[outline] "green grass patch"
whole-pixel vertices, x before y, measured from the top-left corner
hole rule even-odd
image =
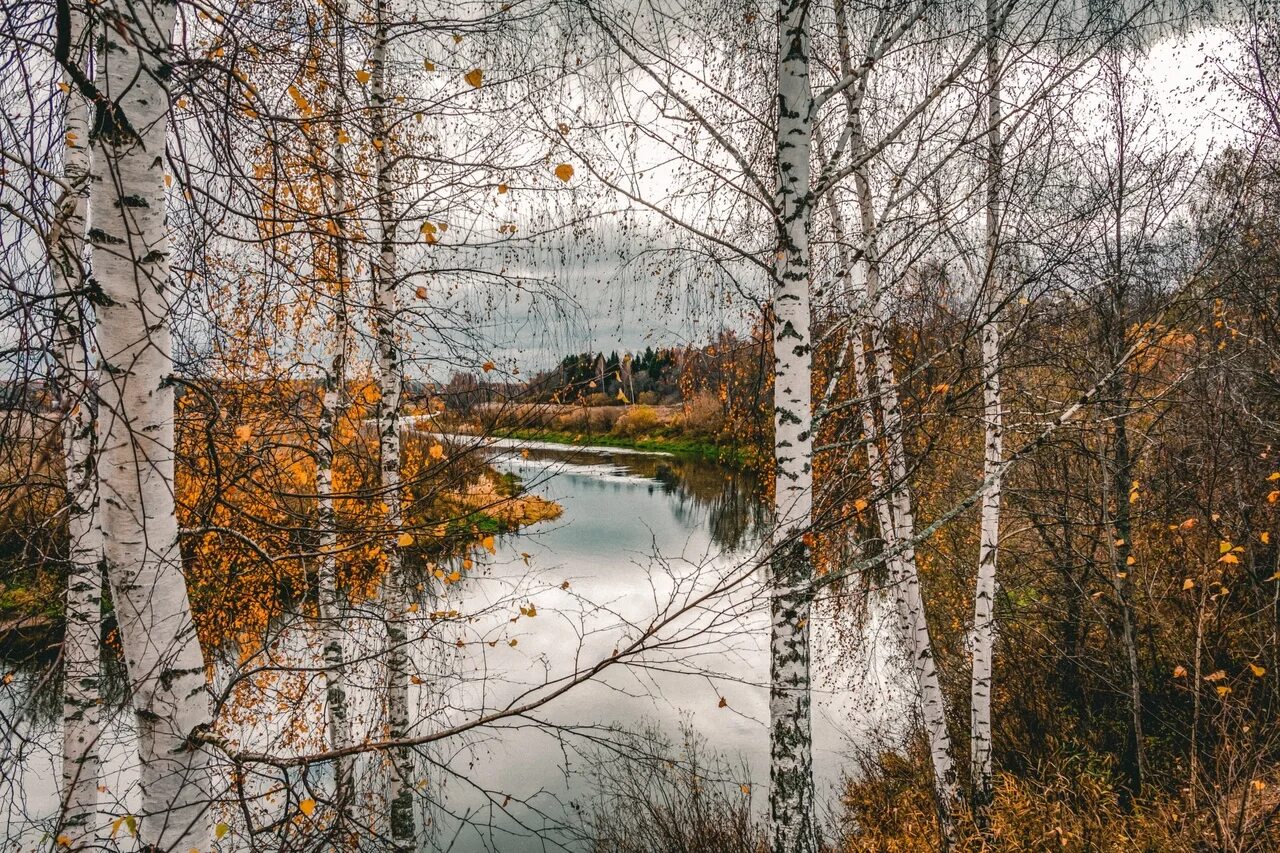
[[[540,441],[571,446],[599,446],[662,452],[699,458],[731,465],[745,465],[748,461],[746,454],[736,445],[718,443],[704,439],[658,436],[622,437],[611,434],[579,433],[552,430],[496,428],[492,432],[494,436],[518,440]]]

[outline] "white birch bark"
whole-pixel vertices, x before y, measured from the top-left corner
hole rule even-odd
[[[870,341],[886,447],[890,505],[895,537],[891,546],[898,554],[900,577],[896,579],[906,617],[906,644],[916,676],[921,713],[933,767],[938,809],[944,844],[951,844],[955,836],[954,816],[960,793],[947,724],[946,700],[940,684],[920,587],[914,546],[915,526],[904,440],[903,422],[891,352],[884,332],[889,322],[880,283],[880,271],[876,241],[876,219],[867,166],[863,164],[853,171],[863,231],[863,264],[868,312],[864,330]],[[851,118],[858,143],[853,150],[861,154],[861,122],[856,112]]]
[[[337,529],[333,490],[334,432],[344,410],[348,329],[347,288],[349,257],[346,230],[345,154],[340,139],[345,108],[345,43],[344,30],[345,4],[340,3],[334,14],[335,48],[333,122],[330,139],[333,171],[328,216],[331,224],[334,282],[330,283],[334,305],[331,330],[326,343],[328,361],[325,365],[315,453],[319,558],[317,564],[318,606],[322,635],[330,748],[339,749],[352,743],[347,687],[347,668],[343,646],[345,605],[337,583]],[[336,821],[339,835],[355,831],[354,758],[343,756],[334,760]]]
[[[999,13],[997,0],[986,0],[987,33],[986,62],[988,125],[986,193],[986,280],[983,285],[982,374],[984,401],[984,454],[983,477],[987,484],[981,502],[979,553],[975,587],[975,611],[972,642],[970,762],[973,803],[980,817],[992,798],[992,745],[991,700],[995,627],[994,610],[1001,501],[1003,446],[1003,421],[1001,387],[1001,332],[999,315],[1003,297],[1000,263],[1000,201],[1003,146],[1001,123],[1001,75],[998,43]]]
[[[163,176],[171,34],[177,5],[163,1],[119,3],[104,8],[102,81],[109,102],[100,104],[94,151],[103,179],[93,187],[94,226],[90,231],[96,277],[104,297],[98,311],[98,341],[102,357],[99,468],[104,535],[103,548],[138,722],[142,843],[164,851],[209,848],[207,758],[197,738],[211,724],[203,658],[192,618],[179,550],[174,488],[175,413],[167,288],[170,264]]]
[[[98,517],[98,492],[94,434],[97,376],[92,347],[91,309],[83,293],[87,280],[85,238],[92,171],[87,105],[70,73],[64,70],[62,82],[67,91],[63,120],[65,196],[61,199],[49,237],[50,267],[59,310],[55,338],[63,416],[62,427],[68,537],[68,575],[65,601],[62,782],[60,818],[55,837],[64,849],[79,850],[92,847],[99,820],[98,791],[100,768],[98,745],[101,737],[100,676],[102,533]],[[87,78],[91,75],[91,31],[81,10],[73,6],[68,9],[68,62],[77,66]]]
[[[771,734],[770,845],[773,853],[809,853],[816,850],[810,707],[810,627],[813,563],[807,539],[812,508],[812,445],[809,228],[812,216],[810,177],[813,99],[809,75],[809,4],[803,0],[779,0],[777,157],[778,181],[776,200],[778,235],[773,296],[774,321],[775,507],[774,555],[771,567]]]
[[[901,556],[893,546],[898,541],[890,497],[889,480],[880,446],[881,436],[876,420],[872,386],[862,331],[866,297],[866,282],[858,280],[857,270],[848,248],[847,231],[834,189],[828,189],[826,195],[840,267],[838,272],[850,314],[850,330],[844,345],[849,349],[854,371],[855,389],[872,494],[871,503],[875,512],[883,545],[888,553],[886,565],[893,590],[894,603],[902,636],[907,638],[909,631],[908,613],[903,593]]]
[[[378,0],[375,6],[375,38],[371,56],[371,123],[374,151],[376,210],[380,239],[378,255],[373,267],[375,333],[380,396],[377,423],[380,445],[380,491],[385,508],[385,531],[382,546],[386,562],[383,590],[387,629],[388,694],[387,699],[388,735],[393,741],[410,737],[409,686],[410,671],[405,623],[407,612],[402,574],[400,480],[400,415],[402,376],[396,329],[398,316],[395,197],[392,181],[391,143],[387,118],[389,100],[388,35],[385,2]],[[404,747],[393,750],[388,793],[389,819],[393,843],[401,850],[413,850],[422,836],[416,816],[414,791],[417,780],[413,748]]]

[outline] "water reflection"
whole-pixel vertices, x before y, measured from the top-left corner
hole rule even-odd
[[[727,465],[697,456],[597,447],[574,448],[513,440],[494,440],[489,443],[495,464],[525,478],[527,487],[536,489],[538,484],[552,476],[580,474],[603,483],[644,483],[651,494],[659,491],[671,500],[671,511],[682,524],[706,529],[714,544],[727,551],[740,551],[755,544],[768,522],[768,503],[762,499],[762,484],[754,471],[741,467]]]
[[[589,808],[592,781],[582,775],[585,757],[597,746],[647,728],[674,738],[687,728],[705,737],[709,747],[744,767],[741,783],[766,791],[768,765],[768,647],[758,549],[769,521],[756,475],[700,459],[606,449],[569,449],[517,441],[472,445],[497,469],[521,477],[525,489],[561,503],[563,514],[473,551],[474,563],[459,583],[421,586],[409,632],[415,679],[410,694],[416,733],[427,735],[491,714],[616,654],[657,619],[690,608],[657,646],[623,666],[612,666],[545,706],[422,749],[423,803],[431,818],[433,848],[459,851],[571,849],[580,808]],[[314,620],[298,612],[273,621],[261,647],[266,657],[247,663],[232,652],[215,661],[215,688],[249,665],[269,664],[280,672],[222,708],[219,727],[246,747],[281,754],[324,747],[323,656]],[[25,752],[0,756],[26,829],[14,829],[20,816],[10,812],[0,830],[0,848],[32,849],[12,843],[18,831],[35,840],[31,818],[46,819],[56,808],[59,696],[57,684],[38,681],[51,665],[48,659],[28,665],[1,702],[9,741],[29,744]],[[379,738],[385,674],[378,651],[387,633],[376,605],[359,605],[349,611],[343,627],[357,737]],[[830,792],[843,765],[839,750],[870,717],[862,694],[838,684],[815,694],[816,768],[823,791]],[[295,819],[300,788],[325,794],[331,769],[319,765],[306,774],[261,773],[249,781],[257,824]],[[108,786],[123,793],[114,814],[124,813],[131,784],[128,714],[113,716]],[[247,837],[240,810],[218,807],[215,814],[232,827],[221,849],[277,849],[273,836]],[[361,764],[367,814],[378,814],[385,768],[377,754]],[[699,598],[728,578],[742,581],[707,600]],[[220,791],[227,791],[230,768],[218,767]],[[122,695],[118,666],[108,681]],[[23,726],[9,724],[15,712],[29,718]],[[824,659],[820,628],[815,661]]]

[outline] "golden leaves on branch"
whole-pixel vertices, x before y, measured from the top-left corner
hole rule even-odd
[[[554,172],[555,177],[562,181],[567,183],[571,180],[575,173],[574,167],[570,164],[566,163],[560,163],[555,167]]]
[[[464,74],[464,79],[472,88],[481,88],[483,81],[483,71],[479,68],[475,68]]]

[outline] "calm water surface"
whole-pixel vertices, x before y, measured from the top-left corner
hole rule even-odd
[[[574,847],[570,827],[598,790],[584,757],[630,732],[651,728],[678,743],[684,727],[696,732],[734,767],[732,782],[745,786],[756,810],[763,808],[768,775],[766,610],[756,564],[767,521],[753,475],[713,463],[655,454],[499,442],[484,451],[497,469],[519,475],[528,490],[558,502],[564,515],[496,541],[494,554],[478,551],[467,580],[419,597],[420,619],[411,629],[417,731],[427,734],[545,694],[574,673],[610,658],[658,619],[672,618],[657,648],[613,666],[536,710],[432,745],[425,752],[422,774],[433,834],[425,849],[527,851]],[[833,800],[848,746],[864,742],[869,733],[900,729],[903,705],[877,618],[860,642],[851,641],[838,616],[815,619],[815,762],[821,797]],[[0,745],[0,770],[9,775],[0,788],[0,849],[38,849],[44,819],[56,810],[57,702],[29,705],[42,670],[27,667],[0,696],[9,741]],[[239,692],[223,712],[227,732],[249,747],[285,753],[323,747],[324,708],[321,680],[312,672],[274,680]],[[380,700],[384,674],[375,659],[384,632],[375,610],[357,608],[346,624],[356,732],[375,738],[381,733]],[[108,816],[128,813],[134,802],[129,715],[116,714],[104,741]],[[323,791],[332,774],[323,766],[304,774],[262,774],[247,780],[258,818],[290,813],[307,784]],[[319,664],[319,636],[307,621],[296,617],[273,627],[269,663],[305,667]],[[385,776],[379,758],[360,763],[364,805],[377,812]],[[214,817],[230,826],[223,849],[251,849],[238,812],[218,812]],[[216,668],[215,686],[225,684],[240,662],[234,655]]]

